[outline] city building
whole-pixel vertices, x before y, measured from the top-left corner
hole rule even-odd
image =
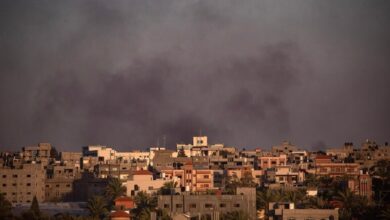
[[[22,148],[22,157],[23,161],[28,163],[30,162],[34,162],[41,163],[44,165],[42,166],[46,166],[50,163],[51,153],[52,147],[50,143],[40,143],[36,146],[27,146]]]
[[[143,191],[150,194],[151,193],[157,192],[164,184],[165,183],[170,181],[172,181],[164,178],[160,179],[154,179],[153,177],[153,173],[149,171],[145,170],[139,170],[137,171],[133,171],[131,176],[126,182],[127,196],[134,196],[138,193],[142,191]]]
[[[171,195],[163,196],[165,195],[158,196],[158,208],[167,211],[169,215],[175,219],[175,216],[177,216],[185,214],[189,219],[198,217],[199,219],[203,217],[207,219],[215,220],[219,220],[222,214],[234,211],[242,211],[247,214],[249,220],[256,220],[256,193],[255,188],[237,188],[237,195],[190,195],[186,194],[180,195]]]
[[[4,167],[0,168],[0,193],[4,194],[6,199],[14,204],[19,203],[31,203],[35,195],[39,203],[45,201],[45,170],[43,164],[37,163],[39,164],[24,164],[19,168],[12,168]]]

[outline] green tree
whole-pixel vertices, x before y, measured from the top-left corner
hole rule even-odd
[[[298,190],[288,190],[283,192],[283,197],[284,201],[295,203],[299,203],[302,202],[305,197],[305,192]]]
[[[256,186],[256,182],[255,184],[254,179],[251,173],[249,172],[245,172],[241,179],[240,178],[239,186],[242,187],[254,187]]]
[[[156,208],[157,206],[157,199],[156,195],[154,195],[152,196],[143,191],[140,191],[135,197],[136,208],[134,209],[134,213],[137,219],[141,219],[143,220],[150,219],[150,212]]]
[[[262,191],[257,191],[256,198],[256,203],[257,209],[264,209],[265,211],[265,218],[268,219],[269,209],[269,203],[272,202],[277,202],[282,201],[284,197],[280,190],[269,190],[266,189]]]
[[[325,200],[321,197],[317,196],[313,197],[315,196],[311,197],[308,197],[305,201],[305,208],[323,209],[327,209],[332,208],[332,207],[327,200]]]
[[[313,174],[307,173],[309,174],[306,174],[305,178],[305,182],[304,182],[306,186],[311,187],[317,187],[319,182],[319,181],[314,174]]]
[[[34,196],[31,204],[30,209],[22,213],[22,219],[37,220],[41,220],[48,219],[47,216],[43,215],[43,214],[40,210],[38,201],[37,200],[36,196]]]
[[[157,212],[158,219],[163,220],[172,220],[172,219],[168,214],[167,210],[163,209],[158,209]]]
[[[341,202],[342,206],[343,206],[341,210],[340,211],[340,219],[351,219],[352,217],[352,208],[354,207],[355,201],[355,196],[353,192],[351,190],[347,189],[344,191],[338,192],[336,199]]]
[[[4,197],[3,193],[0,193],[0,220],[3,220],[12,219],[12,204]]]
[[[239,185],[240,187],[241,182],[237,175],[232,175],[234,176],[229,176],[225,177],[225,193],[230,194],[236,194],[236,190]]]
[[[87,208],[89,212],[91,217],[94,219],[103,219],[105,215],[106,215],[108,211],[107,208],[107,203],[106,201],[103,197],[99,196],[95,196],[91,198],[90,198],[87,203]]]
[[[249,217],[247,213],[241,210],[239,211],[234,211],[225,213],[221,215],[221,220],[245,220],[249,219]]]
[[[30,209],[34,214],[39,215],[41,214],[38,201],[37,200],[36,196],[34,196],[33,199]]]
[[[161,188],[160,187],[159,194],[164,195],[171,195],[176,187],[177,187],[177,182],[172,181],[166,182],[165,182]]]
[[[105,194],[109,201],[111,206],[113,203],[113,202],[117,197],[122,196],[126,193],[126,187],[122,185],[122,182],[117,178],[110,178],[108,182],[108,184],[106,188]]]

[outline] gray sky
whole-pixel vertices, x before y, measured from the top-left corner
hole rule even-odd
[[[81,145],[94,144],[113,145],[122,150],[148,147],[156,143],[158,137],[166,136],[168,147],[174,147],[176,142],[191,142],[190,138],[201,130],[214,143],[223,143],[240,147],[269,147],[286,139],[307,149],[317,149],[329,146],[338,146],[347,141],[359,144],[368,137],[382,143],[390,140],[390,98],[390,5],[387,1],[157,1],[0,1],[0,149],[15,149],[42,141],[50,142],[62,150],[79,150]]]

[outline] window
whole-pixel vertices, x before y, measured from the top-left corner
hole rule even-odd
[[[16,195],[16,192],[13,192],[12,195]]]
[[[29,174],[28,173],[27,178],[30,178],[32,176]]]
[[[17,186],[17,184],[15,183],[11,184],[14,186]]]
[[[70,185],[71,184],[66,184],[66,188],[67,186],[69,189]]]
[[[25,185],[30,186],[31,186],[31,183],[28,183]]]
[[[209,175],[204,175],[203,178],[205,179],[209,179]]]
[[[27,195],[31,195],[31,192],[27,192]]]
[[[196,208],[197,207],[196,204],[193,203],[189,205],[189,208]]]
[[[56,184],[57,189],[59,186],[59,184]]]
[[[49,188],[51,186],[47,185],[46,184],[46,188]]]
[[[4,178],[5,178],[8,176],[6,175],[1,176]]]
[[[6,184],[2,184],[3,187],[6,187],[8,185]]]
[[[205,208],[213,208],[213,205],[208,203],[206,203],[205,206]]]
[[[149,186],[148,189],[149,190],[153,190],[153,186]]]
[[[239,208],[240,206],[241,205],[237,203],[233,205],[235,206],[233,207]]]
[[[221,203],[220,206],[222,208],[226,208],[226,204],[225,203]]]
[[[164,204],[164,208],[169,208],[169,204]]]
[[[176,204],[176,208],[182,208],[183,206],[183,204]]]
[[[15,174],[14,173],[13,178],[17,178],[18,176],[19,175]]]

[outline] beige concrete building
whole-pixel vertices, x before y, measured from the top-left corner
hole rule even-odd
[[[283,141],[280,145],[272,146],[272,153],[276,155],[283,154],[289,154],[293,152],[293,151],[297,151],[299,150],[298,147],[292,144],[288,141]]]
[[[270,202],[269,205],[269,220],[325,220],[338,220],[339,218],[338,209],[295,209],[295,204],[286,202]]]
[[[40,143],[36,146],[27,146],[22,148],[22,158],[24,162],[32,162],[32,161],[41,163],[45,166],[47,166],[49,163],[50,158],[51,154],[50,155],[52,147],[50,143]]]
[[[205,169],[195,169],[192,163],[193,162],[189,162],[183,166],[182,169],[172,169],[162,170],[161,172],[164,178],[169,178],[167,179],[173,180],[177,179],[179,182],[181,187],[184,187],[186,191],[196,192],[200,191],[204,191],[214,189],[214,174],[213,170]]]
[[[219,220],[224,213],[235,211],[242,211],[248,215],[248,220],[256,220],[256,193],[255,188],[237,188],[237,195],[188,195],[158,196],[158,208],[163,209],[171,216],[177,216],[181,214],[185,214],[184,218],[175,218],[178,219],[204,219]]]
[[[273,168],[277,166],[283,166],[287,164],[287,156],[284,154],[283,154],[279,156],[264,156],[259,158],[258,160],[260,168],[263,169]]]
[[[54,202],[61,201],[68,201],[72,199],[73,184],[74,180],[80,178],[81,176],[80,170],[76,167],[72,166],[69,162],[68,165],[59,165],[51,167],[47,172],[48,172],[47,178],[45,180],[45,201],[56,201]]]
[[[45,171],[42,164],[25,164],[20,168],[15,169],[7,168],[0,168],[0,192],[4,194],[7,199],[8,200],[13,203],[28,203],[32,201],[34,196],[38,197],[37,198],[38,202],[43,202],[45,198],[45,191],[44,187],[45,181]]]
[[[80,163],[82,157],[82,153],[80,152],[60,152],[60,159],[62,164],[76,167],[76,168],[80,169],[81,166]]]
[[[133,196],[137,195],[138,192],[144,191],[148,193],[153,193],[158,191],[164,184],[165,183],[170,181],[172,180],[166,179],[154,179],[152,173],[146,170],[138,170],[140,171],[135,171],[133,172],[131,177],[129,178],[125,184],[127,189],[127,196]]]

